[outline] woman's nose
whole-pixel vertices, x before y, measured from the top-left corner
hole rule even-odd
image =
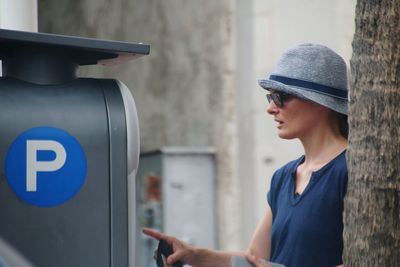
[[[272,100],[267,107],[266,111],[267,111],[268,114],[273,115],[277,113],[278,112],[278,108],[274,102]]]

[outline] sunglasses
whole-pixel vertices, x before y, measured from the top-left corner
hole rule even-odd
[[[278,92],[274,92],[266,95],[266,97],[269,103],[271,103],[272,100],[276,106],[280,108],[283,108],[284,103],[294,97],[295,96],[286,93]]]

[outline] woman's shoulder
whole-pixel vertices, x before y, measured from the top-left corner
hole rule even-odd
[[[332,160],[333,164],[335,167],[335,169],[347,174],[347,161],[346,157],[347,153],[347,150],[342,151],[337,157]]]
[[[286,180],[290,179],[295,172],[299,164],[304,161],[304,156],[302,156],[298,158],[287,163],[275,171],[272,177],[271,185],[274,186],[275,184],[277,187],[280,183],[280,185]]]
[[[302,156],[297,159],[291,161],[287,163],[275,171],[272,177],[271,183],[270,186],[270,190],[268,194],[268,198],[269,204],[274,211],[274,208],[276,203],[276,199],[282,190],[287,187],[290,186],[290,181],[296,171],[297,166],[304,160],[304,156]]]
[[[275,174],[280,175],[284,174],[285,175],[292,173],[297,169],[298,165],[304,161],[304,155],[303,155],[298,158],[287,163],[275,171]]]

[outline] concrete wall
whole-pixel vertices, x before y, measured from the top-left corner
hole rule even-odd
[[[239,206],[236,164],[236,122],[233,43],[232,14],[233,4],[228,0],[189,1],[185,0],[148,0],[144,1],[121,0],[107,1],[103,0],[63,1],[41,0],[39,4],[39,31],[48,32],[145,43],[151,44],[151,55],[121,66],[110,68],[95,67],[83,68],[80,72],[81,76],[110,77],[121,79],[131,89],[137,105],[140,122],[141,147],[142,151],[152,150],[164,146],[214,146],[217,152],[218,170],[218,202],[220,227],[219,236],[220,244],[238,244],[240,240],[235,237],[238,230],[236,217],[240,216],[236,211]]]
[[[3,29],[9,29],[29,31],[37,31],[38,27],[37,14],[37,0],[0,0],[0,27]]]

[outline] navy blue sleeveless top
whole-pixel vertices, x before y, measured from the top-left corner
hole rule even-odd
[[[310,181],[301,195],[295,196],[295,185],[296,169],[304,160],[304,156],[287,164],[275,172],[273,176],[267,198],[272,211],[273,217],[271,247],[271,261],[283,264],[287,267],[330,267],[342,264],[343,240],[343,214],[344,198],[347,188],[348,175],[345,155],[345,151],[317,171],[312,173]]]

